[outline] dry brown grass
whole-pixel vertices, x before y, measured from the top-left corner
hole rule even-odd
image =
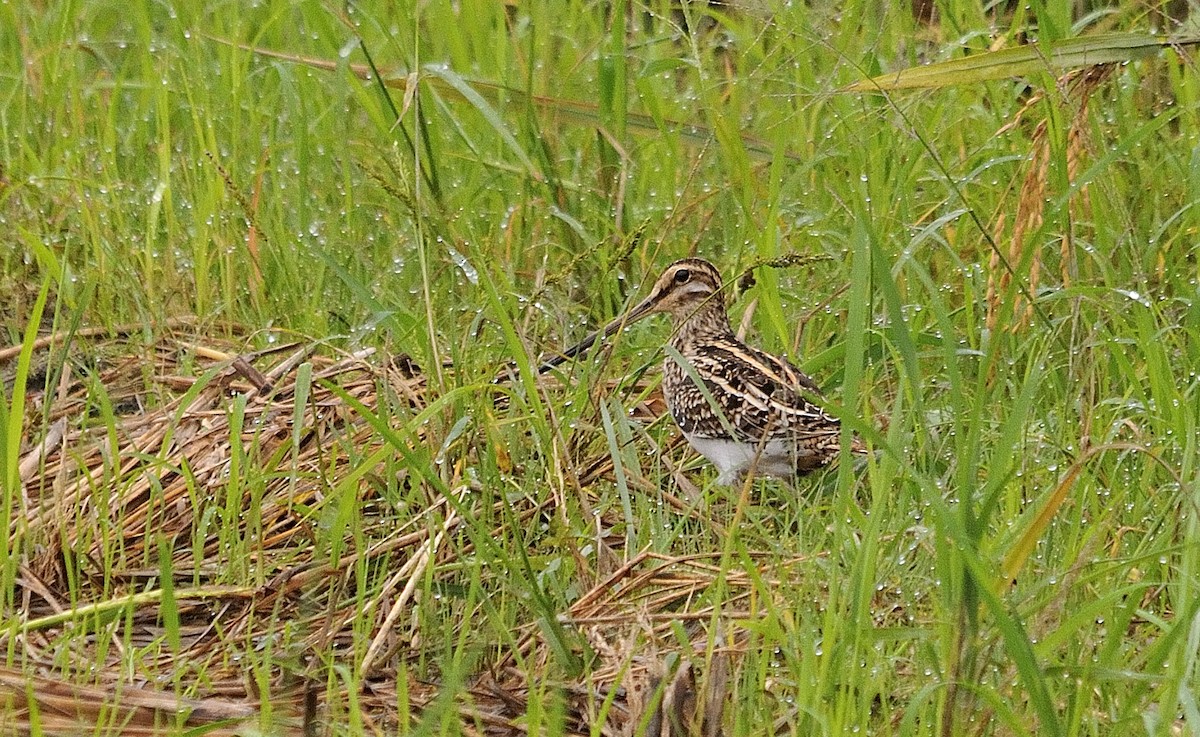
[[[407,716],[397,713],[398,676],[407,678],[406,690],[416,716],[438,695],[440,686],[407,676],[425,641],[438,641],[411,613],[417,581],[453,579],[446,566],[463,547],[446,543],[461,530],[460,506],[478,503],[457,469],[447,471],[451,499],[427,489],[427,505],[402,519],[379,495],[388,442],[346,396],[387,417],[389,406],[418,411],[427,403],[425,378],[410,360],[371,353],[324,355],[312,345],[294,345],[259,354],[240,354],[238,343],[181,336],[177,330],[148,347],[120,338],[71,349],[100,357],[87,381],[66,370],[59,384],[30,393],[30,416],[51,429],[23,450],[23,497],[9,533],[23,557],[5,639],[13,667],[0,672],[0,692],[10,724],[24,730],[37,721],[46,732],[161,733],[196,726],[235,732],[268,719],[272,731],[323,733],[352,700],[342,681],[329,675],[333,666],[349,667],[362,678],[357,699],[369,730],[390,731]],[[719,554],[674,558],[620,549],[621,542],[602,538],[596,581],[559,620],[584,636],[592,651],[581,680],[555,685],[569,702],[568,727],[580,735],[602,722],[602,734],[627,734],[640,723],[654,734],[718,733],[736,654],[746,643],[731,622],[754,615],[746,576],[719,569]],[[457,700],[464,733],[520,734],[533,674],[554,673],[551,650],[531,614],[512,650],[482,664]],[[318,510],[342,483],[355,483],[362,520],[359,548],[348,532],[338,560],[318,559],[313,543]],[[228,491],[236,442],[263,481],[253,531],[243,513],[232,530],[211,523]],[[380,563],[393,573],[365,599],[350,594],[356,564]],[[250,541],[249,580],[231,580],[222,544],[232,536]],[[248,650],[268,642],[280,650],[266,684],[246,665]],[[297,368],[307,362],[314,378],[306,405],[297,411]],[[526,499],[507,513],[520,521],[555,513]],[[582,478],[589,485],[606,475],[604,458],[596,458]],[[113,411],[111,424],[97,408],[96,386],[102,386]],[[705,595],[718,579],[725,596],[717,613]],[[241,436],[231,438],[237,402],[245,401]],[[168,608],[177,610],[177,644],[169,645]],[[679,648],[678,627],[687,632],[692,645]],[[244,483],[243,509],[256,502]]]
[[[996,244],[1008,243],[1007,254],[993,248],[989,260],[989,276],[986,299],[988,308],[986,325],[991,329],[1002,327],[1015,332],[1028,323],[1034,312],[1033,302],[1040,284],[1043,255],[1040,247],[1029,242],[1031,237],[1040,232],[1050,191],[1048,179],[1053,152],[1047,119],[1037,122],[1032,134],[1032,153],[1023,178],[1010,231],[1005,213],[1001,212],[995,222],[993,240]],[[1065,147],[1066,183],[1072,187],[1078,179],[1089,150],[1089,103],[1092,95],[1114,71],[1114,65],[1100,65],[1066,75],[1060,79],[1058,87],[1067,125]],[[1062,287],[1071,286],[1075,269],[1074,229],[1076,221],[1091,209],[1086,184],[1068,202],[1070,221],[1059,238],[1060,275]],[[1033,96],[1000,132],[998,136],[1018,125],[1026,113],[1044,102],[1046,96],[1040,93]],[[1011,311],[1004,311],[1006,296],[1014,287],[1014,277],[1028,259],[1028,274],[1025,284],[1013,298]]]

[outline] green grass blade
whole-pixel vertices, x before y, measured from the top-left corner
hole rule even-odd
[[[25,327],[24,336],[12,380],[12,392],[6,397],[0,389],[0,438],[3,442],[0,455],[0,530],[7,531],[12,529],[12,522],[20,504],[23,484],[20,475],[20,453],[25,420],[26,387],[31,371],[33,347],[41,324],[41,319],[49,294],[51,279],[43,280]],[[0,600],[8,606],[14,590],[13,584],[20,552],[21,525],[16,536],[9,536],[6,531],[4,542],[0,544],[0,584],[4,593],[0,595]]]
[[[430,64],[423,68],[424,73],[443,82],[460,95],[479,112],[524,168],[526,174],[535,181],[544,182],[545,177],[518,141],[503,118],[489,102],[464,78],[445,66]]]

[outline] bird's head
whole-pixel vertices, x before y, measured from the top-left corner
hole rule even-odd
[[[697,258],[687,258],[675,262],[668,266],[656,281],[649,295],[626,313],[621,322],[628,325],[650,314],[661,312],[671,314],[676,321],[690,318],[708,304],[723,310],[724,306],[720,293],[722,279],[720,274],[710,262]]]
[[[632,308],[600,329],[591,333],[579,343],[547,359],[538,370],[545,371],[587,350],[600,338],[607,337],[649,315],[656,313],[670,313],[677,324],[697,316],[705,326],[728,330],[728,323],[721,291],[722,276],[710,262],[697,258],[688,258],[674,262],[659,276],[648,296]]]

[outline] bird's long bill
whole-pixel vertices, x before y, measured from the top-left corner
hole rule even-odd
[[[578,343],[543,360],[539,367],[538,372],[543,373],[576,356],[587,351],[599,340],[610,336],[625,327],[631,325],[652,312],[656,303],[648,297],[625,313],[607,324],[603,327],[589,334]]]

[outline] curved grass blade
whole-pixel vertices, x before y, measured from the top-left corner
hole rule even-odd
[[[538,182],[544,182],[546,178],[519,143],[497,110],[465,79],[451,70],[447,65],[430,65],[423,67],[426,74],[443,82],[456,92],[479,112],[496,132],[520,162],[529,177]]]

